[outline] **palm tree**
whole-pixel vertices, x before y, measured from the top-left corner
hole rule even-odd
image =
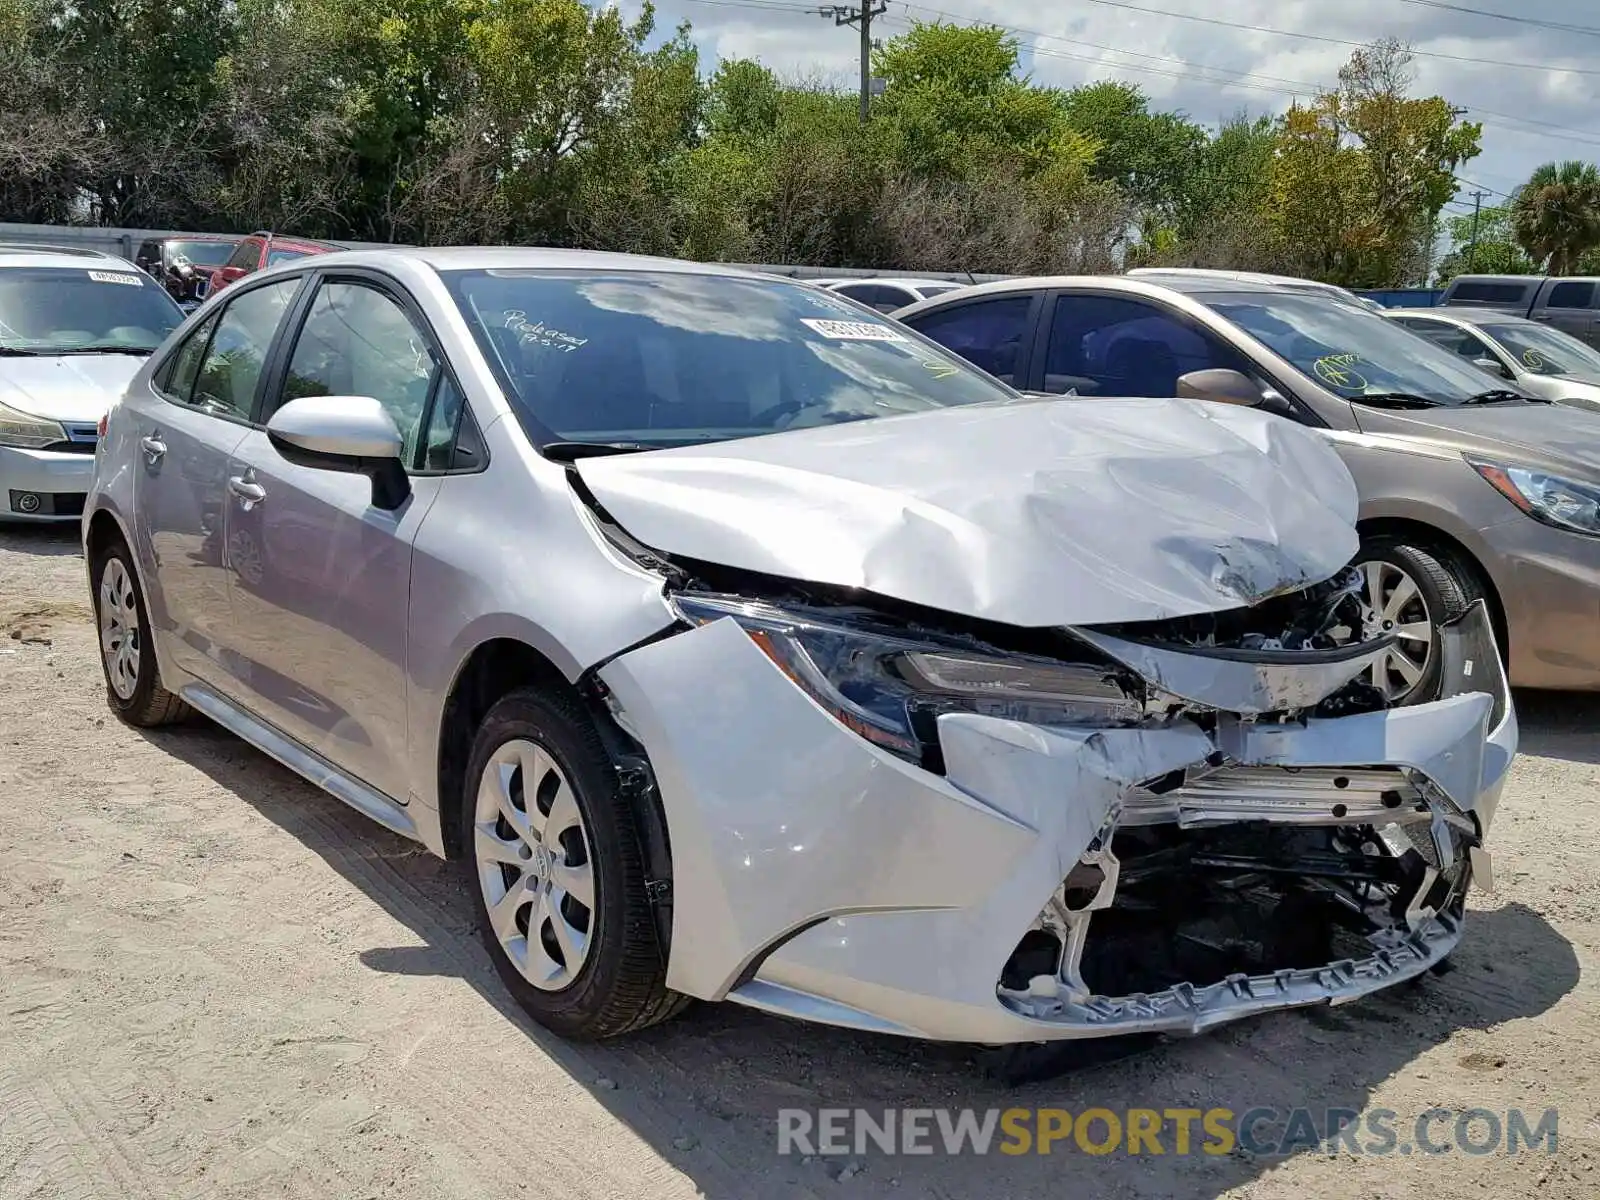
[[[1546,265],[1550,275],[1568,274],[1581,254],[1600,246],[1600,171],[1592,164],[1576,161],[1542,164],[1518,192],[1512,204],[1512,226],[1517,242],[1535,261]]]

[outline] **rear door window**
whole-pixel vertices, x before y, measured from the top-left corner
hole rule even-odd
[[[189,403],[211,414],[241,420],[250,420],[256,391],[276,330],[300,285],[300,278],[289,278],[244,292],[229,302],[221,315],[197,376]]]

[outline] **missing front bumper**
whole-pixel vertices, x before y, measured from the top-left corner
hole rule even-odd
[[[1427,969],[1452,951],[1460,935],[1473,835],[1437,810],[1431,820],[1376,827],[1362,823],[1314,827],[1256,822],[1197,827],[1145,826],[1095,839],[1006,964],[995,992],[1003,1006],[1029,1019],[1071,1026],[1088,1035],[1155,1030],[1193,1032],[1267,1008],[1347,1001]]]

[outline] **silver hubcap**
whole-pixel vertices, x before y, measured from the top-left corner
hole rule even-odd
[[[533,986],[554,992],[572,984],[588,956],[593,934],[595,889],[589,838],[570,784],[547,751],[529,740],[512,740],[498,749],[484,770],[475,801],[474,850],[480,884],[493,930],[509,959]]]
[[[1370,680],[1392,703],[1401,701],[1413,692],[1427,670],[1434,652],[1433,622],[1416,581],[1405,571],[1392,563],[1374,560],[1361,564],[1364,577],[1362,597],[1363,641],[1392,633],[1398,639],[1372,669]]]
[[[110,558],[103,570],[99,594],[99,620],[103,659],[108,682],[116,696],[123,700],[131,699],[138,685],[141,645],[137,607],[132,579],[119,558]]]

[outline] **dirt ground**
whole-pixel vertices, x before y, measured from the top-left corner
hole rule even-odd
[[[1600,1189],[1600,699],[1520,696],[1524,748],[1493,830],[1499,893],[1477,899],[1454,972],[1344,1008],[1283,1014],[1021,1087],[992,1083],[969,1050],[803,1027],[728,1006],[700,1006],[673,1024],[603,1048],[564,1045],[519,1016],[471,932],[469,897],[456,870],[370,823],[235,739],[204,724],[143,736],[112,719],[105,706],[81,562],[71,533],[0,532],[0,1200],[51,1198],[681,1197],[874,1196],[962,1198],[1097,1197],[1596,1197]],[[776,1112],[786,1107],[1046,1107],[1391,1108],[1402,1131],[1425,1109],[1560,1110],[1557,1153],[1370,1157],[1308,1150],[1283,1158],[1129,1155],[779,1157]]]

